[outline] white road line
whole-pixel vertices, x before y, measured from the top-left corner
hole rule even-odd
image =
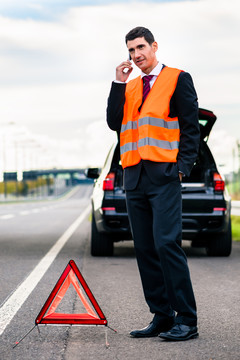
[[[27,210],[23,211],[25,210],[19,212],[19,215],[23,215],[21,216],[31,214],[38,213],[42,211],[48,210],[50,208],[44,207],[40,208],[42,207],[38,208],[35,208],[31,210]]]
[[[77,219],[70,226],[56,242],[49,251],[42,259],[29,275],[20,285],[16,290],[7,300],[0,309],[0,336],[4,331],[5,329],[11,321],[23,304],[39,282],[55,259],[58,254],[69,239],[84,219],[89,213],[90,209],[90,204]]]
[[[0,219],[7,220],[12,218],[16,216],[12,214],[7,214],[5,215],[0,216]]]
[[[22,215],[26,215],[30,214],[30,211],[26,210],[22,211],[18,214]]]
[[[38,208],[34,208],[36,209],[32,209],[32,213],[36,213],[40,212],[40,209]]]

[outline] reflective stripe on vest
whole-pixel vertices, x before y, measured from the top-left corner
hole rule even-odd
[[[128,123],[124,125],[122,125],[121,131],[123,132],[130,129],[137,129],[137,127],[139,127],[143,125],[150,125],[164,128],[171,129],[179,129],[179,125],[178,121],[174,121],[168,122],[163,119],[147,117],[146,117],[139,119],[137,123],[137,121],[128,121]]]
[[[155,82],[150,92],[141,109],[140,114],[138,110],[141,104],[143,87],[141,77],[136,78],[128,83],[126,89],[125,98],[124,113],[121,130],[120,139],[120,144],[121,160],[123,168],[135,165],[143,159],[160,162],[176,162],[179,144],[180,134],[178,118],[169,118],[170,105],[170,101],[176,87],[178,78],[181,70],[165,67],[161,72]]]
[[[151,138],[143,138],[138,141],[138,143],[136,142],[132,143],[128,143],[122,146],[121,149],[121,154],[123,154],[128,151],[135,150],[136,150],[140,147],[148,145],[150,146],[154,146],[167,150],[173,150],[178,149],[179,145],[179,143],[178,141],[168,142],[170,141],[159,140]]]

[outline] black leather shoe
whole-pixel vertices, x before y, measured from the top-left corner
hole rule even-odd
[[[175,324],[170,330],[165,332],[161,332],[159,335],[159,337],[166,340],[177,341],[182,341],[192,339],[197,337],[198,335],[198,330],[197,326],[190,326],[182,324]]]
[[[165,321],[160,321],[162,322],[153,321],[146,327],[142,329],[138,330],[134,330],[129,334],[133,337],[138,338],[150,337],[154,337],[158,336],[161,332],[167,331],[172,328],[174,320],[169,320]]]

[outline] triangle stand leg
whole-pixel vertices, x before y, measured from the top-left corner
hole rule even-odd
[[[16,342],[14,346],[12,347],[15,348],[21,341],[22,343],[22,339],[23,341],[33,330],[37,325],[34,325],[20,340]]]
[[[105,325],[105,344],[107,349],[108,347],[109,349],[110,345],[108,341],[108,329],[109,329],[115,333],[117,333],[117,330],[116,330],[112,328],[108,325]]]
[[[105,343],[107,349],[108,347],[109,349],[110,345],[108,341],[108,328],[109,327],[105,326]]]

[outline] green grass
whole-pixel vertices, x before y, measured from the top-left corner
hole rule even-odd
[[[33,181],[29,180],[25,181],[25,186],[23,181],[18,181],[17,186],[16,185],[16,181],[7,181],[4,185],[4,182],[0,182],[0,194],[2,194],[6,191],[7,195],[8,194],[16,193],[18,188],[18,193],[21,194],[22,194],[27,183],[27,187],[29,191],[33,189],[35,189],[39,187],[44,186],[47,184],[47,180],[43,178],[38,178],[38,179]],[[53,179],[49,179],[50,183],[48,184],[53,184]]]
[[[229,183],[231,184],[227,184],[226,186],[230,195],[233,201],[234,200],[240,200],[240,187],[239,183]]]
[[[233,215],[231,216],[232,220],[232,234],[233,240],[238,241],[240,241],[240,216],[236,216]]]

